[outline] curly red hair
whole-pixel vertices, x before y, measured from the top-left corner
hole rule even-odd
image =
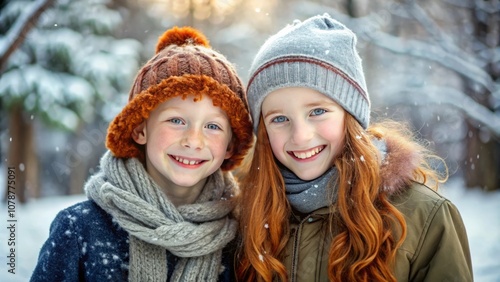
[[[345,123],[345,149],[334,162],[340,174],[337,183],[337,199],[334,213],[329,216],[330,227],[340,231],[335,233],[329,249],[328,272],[330,281],[395,281],[393,265],[397,250],[403,242],[406,235],[406,224],[403,216],[389,201],[390,192],[381,188],[383,184],[380,153],[372,142],[372,138],[382,139],[386,136],[400,139],[401,143],[407,145],[420,156],[411,179],[425,183],[432,179],[436,183],[445,181],[436,172],[431,169],[426,160],[430,153],[422,146],[412,140],[410,132],[397,123],[385,122],[370,126],[365,132],[356,119],[347,113]],[[289,225],[288,221],[291,210],[285,194],[284,183],[270,147],[265,127],[261,119],[258,129],[254,155],[246,176],[243,180],[240,223],[242,241],[237,269],[238,278],[244,281],[270,281],[278,277],[280,281],[287,281],[287,271],[280,259],[280,255],[286,246],[289,234]],[[274,227],[267,229],[261,227],[266,223]],[[355,161],[358,156],[363,156],[365,161]],[[365,208],[355,208],[352,203]],[[369,138],[357,138],[364,135]]]

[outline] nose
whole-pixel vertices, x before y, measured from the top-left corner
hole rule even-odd
[[[293,143],[298,145],[306,143],[312,139],[314,134],[313,126],[307,122],[298,120],[300,121],[295,120],[292,126],[292,133],[291,137]]]
[[[204,144],[204,140],[202,131],[201,130],[197,128],[191,127],[186,130],[181,142],[181,145],[185,147],[195,149],[199,149],[203,148]]]

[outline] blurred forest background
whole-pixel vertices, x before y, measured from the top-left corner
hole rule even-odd
[[[105,150],[104,143],[108,124],[127,102],[128,90],[139,67],[153,55],[158,36],[172,26],[190,25],[203,31],[211,41],[211,45],[235,63],[242,78],[246,83],[251,60],[267,37],[295,19],[302,20],[312,15],[328,13],[350,27],[358,36],[358,48],[364,64],[375,120],[386,118],[408,121],[422,139],[430,140],[430,147],[446,160],[452,178],[462,178],[467,187],[489,191],[500,189],[500,0],[345,0],[341,1],[321,0],[302,1],[294,0],[40,0],[32,1],[12,0],[0,2],[0,173],[5,174],[8,167],[16,167],[17,199],[21,202],[40,197],[81,193],[84,182],[96,169],[100,158]],[[3,191],[8,183],[0,183]]]

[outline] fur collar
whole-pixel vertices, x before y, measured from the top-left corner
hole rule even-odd
[[[420,164],[422,160],[418,144],[405,140],[401,137],[397,136],[385,136],[383,141],[378,140],[374,143],[380,142],[385,143],[385,152],[382,150],[383,157],[380,170],[382,181],[381,187],[391,195],[395,194],[404,190],[408,185],[410,181],[414,178],[413,174],[415,170]]]

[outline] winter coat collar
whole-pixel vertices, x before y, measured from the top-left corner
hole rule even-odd
[[[417,148],[415,143],[409,142],[399,137],[385,136],[383,141],[385,144],[385,152],[381,152],[383,156],[381,163],[380,172],[382,182],[381,184],[381,188],[388,192],[389,195],[397,194],[405,189],[413,178],[413,174],[415,170],[420,164],[422,159]],[[381,142],[380,140],[375,142]]]

